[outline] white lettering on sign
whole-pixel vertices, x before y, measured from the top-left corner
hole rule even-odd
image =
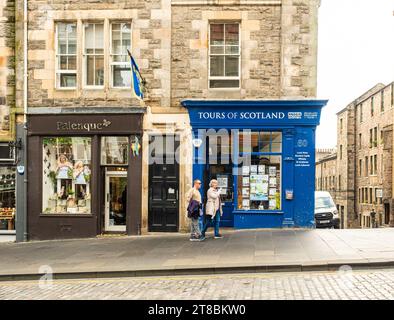
[[[302,117],[302,112],[288,112],[288,119],[301,119]]]
[[[92,122],[88,123],[70,122],[72,121],[62,122],[58,121],[57,124],[57,130],[62,131],[62,130],[73,131],[88,131],[88,132],[92,130],[101,130],[106,127],[109,127],[111,124],[111,122],[105,119],[101,122],[94,123]]]
[[[296,152],[295,156],[296,160],[295,163],[295,167],[310,167],[310,156],[309,152],[303,151],[298,151],[300,152]]]
[[[210,120],[227,120],[225,119],[234,120],[238,119],[243,120],[258,120],[285,119],[285,112],[198,112],[199,119]]]
[[[318,113],[316,112],[304,112],[304,118],[309,119],[317,119],[318,117]]]

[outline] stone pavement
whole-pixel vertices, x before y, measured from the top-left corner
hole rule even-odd
[[[181,276],[97,279],[77,279],[37,281],[6,281],[0,282],[0,300],[29,299],[53,299],[58,300],[81,299],[85,300],[98,299],[124,299],[175,300],[186,299],[202,301],[207,299],[212,300],[236,299],[241,300],[299,300],[303,299],[312,300],[356,300],[381,299],[390,300],[394,299],[394,269],[376,270],[352,270],[348,269],[328,272],[267,273],[212,275],[203,275]]]
[[[0,243],[3,242],[15,242],[16,237],[15,235],[1,234],[0,235]]]
[[[189,242],[187,234],[161,234],[131,237],[103,238],[76,240],[48,241],[24,243],[0,243],[0,279],[5,280],[10,278],[21,279],[23,275],[28,279],[47,272],[54,273],[56,278],[69,277],[100,277],[164,275],[203,273],[282,271],[335,270],[342,265],[350,265],[354,267],[381,267],[394,266],[394,229],[381,229],[335,230],[332,229],[316,230],[285,229],[279,230],[223,230],[224,239],[213,239],[211,233],[205,242]]]

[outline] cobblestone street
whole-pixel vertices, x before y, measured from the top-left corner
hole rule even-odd
[[[394,299],[394,269],[380,270],[363,270],[353,271],[343,266],[342,270],[334,272],[273,273],[190,276],[126,278],[68,280],[55,280],[4,282],[0,282],[0,299],[194,299],[318,299]]]

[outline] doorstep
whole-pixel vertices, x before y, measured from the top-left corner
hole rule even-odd
[[[0,235],[16,235],[16,231],[14,230],[0,230]]]

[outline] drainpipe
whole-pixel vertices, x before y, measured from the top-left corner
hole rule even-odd
[[[23,66],[24,70],[23,75],[23,99],[24,121],[24,132],[23,136],[24,144],[24,164],[25,168],[24,173],[24,208],[23,213],[24,217],[24,221],[23,240],[26,241],[28,240],[27,217],[27,185],[28,181],[27,158],[27,119],[28,105],[27,101],[28,95],[28,70],[27,66],[28,60],[28,47],[27,49],[28,41],[28,10],[27,4],[28,0],[23,0],[23,30],[23,57],[24,61]]]

